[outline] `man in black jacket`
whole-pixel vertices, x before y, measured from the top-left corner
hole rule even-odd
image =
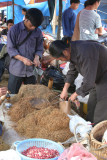
[[[71,95],[69,99],[74,102],[75,102],[78,95],[84,97],[91,92],[91,91],[95,86],[96,92],[95,96],[97,100],[93,111],[93,115],[94,123],[97,124],[97,123],[107,119],[107,47],[104,46],[97,42],[88,40],[89,41],[77,41],[71,42],[71,46],[66,46],[70,44],[67,44],[61,40],[57,40],[57,41],[52,42],[49,49],[51,55],[57,59],[57,60],[70,61],[70,69],[67,74],[65,85],[62,92],[60,96],[62,99],[66,99],[68,95],[68,89],[70,85],[74,83],[74,82],[79,72],[84,78],[80,88],[79,88]]]

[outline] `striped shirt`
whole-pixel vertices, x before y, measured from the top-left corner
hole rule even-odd
[[[79,22],[80,36],[80,40],[94,40],[98,39],[98,34],[95,34],[96,29],[101,27],[102,26],[101,22],[101,18],[100,18],[99,14],[98,14],[93,10],[89,10],[83,9],[80,14]]]

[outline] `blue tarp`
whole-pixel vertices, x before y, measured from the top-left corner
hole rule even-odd
[[[50,15],[49,12],[48,3],[47,1],[39,3],[32,4],[26,5],[25,4],[24,0],[14,0],[17,5],[18,3],[18,6],[15,6],[15,24],[23,20],[22,9],[23,8],[24,8],[28,9],[34,7],[32,8],[37,8],[41,10],[44,16],[48,16]],[[103,19],[107,19],[107,4],[102,3],[107,1],[107,0],[101,0],[101,3],[98,9],[98,13],[100,14],[102,20]],[[7,13],[8,17],[7,17],[8,19],[12,18],[12,14],[13,16],[12,11],[13,13],[12,8],[12,6],[8,6],[7,9],[8,7]],[[78,12],[84,8],[84,4],[85,0],[81,0],[81,2],[78,9],[75,11],[78,15]],[[63,11],[70,6],[70,0],[66,0],[66,4],[63,0]],[[56,13],[58,17],[59,11],[59,0],[57,0],[57,9]],[[1,2],[6,2],[7,0],[1,0],[0,1]],[[48,29],[51,30],[51,29],[50,25],[49,28],[45,29],[48,30]],[[107,22],[103,21],[101,22],[103,23],[107,23]],[[10,1],[12,0],[8,0],[9,1]]]
[[[25,5],[25,4],[24,0],[14,0],[14,3],[18,5]],[[13,0],[0,0],[0,2],[6,2],[11,1]]]

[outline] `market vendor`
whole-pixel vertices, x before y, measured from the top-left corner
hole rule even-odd
[[[43,15],[41,11],[39,9],[35,8],[32,8],[28,10],[25,17],[25,20],[15,25],[10,29],[8,33],[7,44],[7,50],[9,54],[11,59],[10,61],[9,72],[10,72],[8,84],[8,89],[11,93],[12,94],[17,94],[22,83],[22,82],[25,84],[35,84],[36,82],[36,77],[35,77],[33,72],[34,68],[35,65],[36,67],[40,65],[40,58],[42,57],[43,51],[43,39],[41,30],[38,28],[41,24],[43,21]]]
[[[49,49],[50,53],[55,59],[65,61],[70,61],[70,69],[67,74],[66,79],[66,81],[62,92],[60,96],[62,99],[66,99],[68,96],[68,92],[67,92],[70,85],[74,83],[74,82],[79,72],[84,78],[80,88],[79,88],[68,98],[74,103],[76,99],[79,95],[83,97],[90,93],[90,97],[91,95],[90,91],[95,87],[96,89],[96,95],[97,99],[95,109],[93,115],[94,119],[94,123],[96,124],[104,120],[107,120],[107,48],[99,43],[94,41],[86,40],[88,41],[77,41],[71,42],[70,46],[65,42],[61,40],[57,40],[53,42],[50,45]]]

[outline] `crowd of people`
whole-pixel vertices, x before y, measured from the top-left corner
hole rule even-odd
[[[101,19],[96,10],[100,4],[100,0],[87,0],[84,5],[84,9],[79,12],[76,17],[75,10],[79,8],[80,0],[70,0],[70,7],[63,12],[62,16],[62,20],[63,34],[64,36],[62,40],[57,40],[51,43],[49,49],[51,56],[55,59],[65,61],[70,61],[70,69],[67,74],[66,81],[62,92],[60,96],[62,99],[66,99],[68,96],[68,88],[73,84],[75,79],[80,72],[83,77],[83,82],[80,88],[78,88],[68,99],[74,102],[77,100],[77,96],[79,95],[83,97],[90,93],[88,105],[88,114],[87,119],[96,124],[103,120],[107,120],[107,110],[106,103],[107,91],[106,93],[107,87],[106,81],[107,75],[107,63],[106,65],[107,58],[106,53],[107,55],[107,48],[99,43],[93,40],[97,39],[99,35],[102,35],[102,28]],[[19,90],[22,83],[27,84],[36,84],[36,79],[33,73],[34,66],[38,67],[40,64],[40,59],[42,58],[43,50],[43,38],[41,30],[38,28],[42,23],[44,18],[42,12],[38,9],[32,8],[27,11],[23,8],[22,13],[24,16],[23,21],[17,24],[13,25],[12,19],[7,22],[8,29],[4,31],[7,36],[7,44],[6,46],[7,52],[10,58],[9,70],[9,74],[8,89],[12,94],[17,94]],[[1,88],[0,95],[5,94],[6,89]],[[104,113],[102,114],[103,109]]]

